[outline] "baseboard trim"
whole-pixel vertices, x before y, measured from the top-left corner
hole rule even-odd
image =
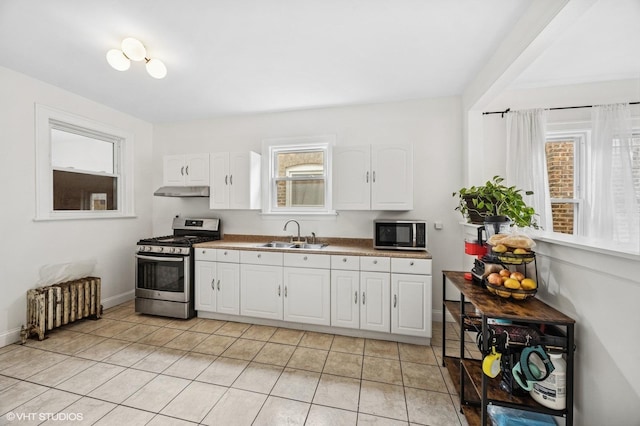
[[[21,328],[15,328],[0,334],[0,348],[11,344],[20,342],[20,334]]]
[[[104,310],[112,307],[129,301],[135,298],[135,290],[131,290],[124,293],[119,294],[108,298],[103,298],[101,302]]]

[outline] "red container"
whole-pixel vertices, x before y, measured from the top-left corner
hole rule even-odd
[[[479,245],[477,241],[465,241],[465,253],[469,255],[479,256],[483,256],[487,253],[487,248],[483,245]]]

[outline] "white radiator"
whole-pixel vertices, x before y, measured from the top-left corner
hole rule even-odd
[[[102,309],[101,302],[101,279],[97,277],[87,277],[80,279],[56,284],[27,291],[27,325],[22,327],[21,336],[23,345],[31,334],[37,334],[39,340],[44,340],[45,332],[80,319],[90,317],[95,319],[100,318]]]

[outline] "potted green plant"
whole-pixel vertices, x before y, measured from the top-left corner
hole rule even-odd
[[[523,190],[518,189],[514,186],[508,187],[502,183],[505,179],[499,176],[494,177],[481,186],[473,186],[461,189],[451,195],[459,197],[459,203],[455,210],[459,211],[470,223],[482,224],[487,217],[494,216],[505,216],[509,218],[513,225],[520,227],[532,227],[538,230],[537,215],[534,209],[523,201]],[[525,195],[532,195],[533,191],[524,191]]]

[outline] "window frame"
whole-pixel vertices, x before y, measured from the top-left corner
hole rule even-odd
[[[133,156],[133,146],[134,138],[132,133],[77,115],[36,103],[35,108],[36,196],[36,209],[34,221],[47,220],[94,219],[134,217]],[[61,169],[52,165],[52,149],[51,132],[52,128],[108,141],[114,143],[114,173],[117,177],[117,210],[53,210],[53,169]]]
[[[262,214],[269,215],[336,215],[332,207],[331,181],[332,175],[332,148],[335,144],[335,135],[321,135],[319,136],[267,139],[262,141],[262,152],[267,154],[262,156],[263,162],[263,182],[268,182],[263,187],[263,203]],[[323,207],[277,207],[277,182],[289,179],[277,177],[276,160],[277,154],[285,151],[297,151],[301,152],[318,151],[324,151],[324,198],[325,202]],[[318,176],[312,178],[318,181]]]
[[[554,231],[550,231],[554,234],[558,234],[578,236],[584,235],[585,211],[585,196],[584,192],[585,188],[584,184],[586,177],[586,144],[591,136],[591,131],[586,129],[578,130],[546,131],[545,144],[549,142],[568,141],[572,141],[574,145],[574,198],[554,198],[550,197],[550,204],[558,203],[575,204],[573,234],[566,234]],[[545,160],[547,160],[545,152]]]

